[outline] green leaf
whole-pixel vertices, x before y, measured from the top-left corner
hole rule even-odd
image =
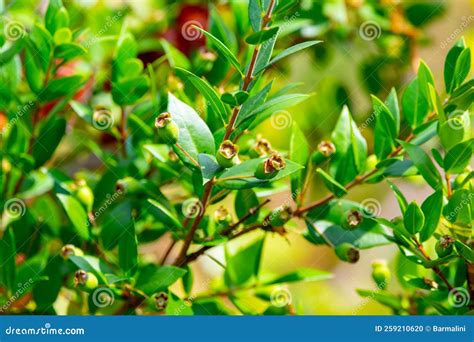
[[[16,284],[16,248],[15,237],[12,228],[8,228],[3,232],[3,236],[0,240],[0,260],[2,260],[0,264],[0,282],[4,284],[8,289],[12,290]]]
[[[444,68],[444,77],[446,92],[449,94],[451,94],[455,87],[454,84],[455,84],[454,80],[455,70],[457,63],[458,58],[465,49],[466,46],[464,38],[461,38],[449,51],[446,58]]]
[[[373,106],[374,110],[374,114],[376,118],[375,129],[374,136],[375,134],[375,153],[379,160],[382,160],[388,156],[392,151],[395,145],[395,141],[397,137],[397,125],[394,116],[385,104],[375,96],[372,96]]]
[[[468,246],[460,241],[455,241],[455,246],[458,253],[460,255],[471,264],[474,263],[474,253],[473,249]]]
[[[88,272],[94,273],[98,278],[101,283],[107,283],[107,278],[106,280],[105,274],[110,274],[113,272],[106,263],[96,257],[87,255],[85,256],[70,256],[69,259],[78,269],[82,269]]]
[[[245,40],[246,43],[252,45],[258,45],[263,43],[267,41],[273,37],[278,31],[280,27],[274,27],[270,28],[266,28],[260,31],[254,33],[247,37]]]
[[[222,168],[218,163],[215,157],[215,156],[210,155],[206,154],[199,154],[198,157],[198,161],[201,167],[201,170],[203,178],[203,184],[205,184],[213,178],[219,170],[223,169]]]
[[[332,157],[332,161],[330,166],[329,173],[339,184],[345,185],[354,180],[357,175],[364,171],[367,157],[367,144],[364,138],[360,132],[349,111],[348,107],[344,106],[339,119],[335,127],[331,136],[331,140],[336,148],[336,152]]]
[[[250,0],[249,3],[249,13],[248,13],[250,20],[251,25],[254,31],[255,32],[259,32],[261,28],[262,14],[265,13],[261,6],[261,1],[259,0]],[[263,3],[268,3],[268,0],[262,0],[265,2]]]
[[[444,160],[444,168],[446,172],[451,173],[462,173],[469,164],[472,158],[473,151],[474,145],[474,138],[460,143],[451,148],[447,153]]]
[[[238,191],[235,198],[234,207],[236,213],[239,220],[259,205],[259,201],[257,196],[255,192],[251,189],[244,189]],[[247,225],[248,224],[256,222],[258,218],[258,211],[250,217],[245,221]]]
[[[468,75],[470,70],[471,64],[471,57],[470,48],[465,48],[461,53],[457,59],[455,68],[454,73],[453,87],[455,89],[460,86]]]
[[[150,264],[141,269],[138,274],[135,286],[146,294],[150,296],[157,292],[165,290],[179,279],[186,273],[185,269],[172,266],[156,266]]]
[[[100,232],[100,236],[104,247],[107,250],[112,250],[118,243],[123,232],[122,223],[129,220],[129,202],[120,202],[115,206],[110,209],[104,214],[104,218],[102,224],[102,228]]]
[[[247,92],[243,91],[235,91],[237,92],[229,93],[224,93],[221,97],[222,102],[226,103],[233,107],[234,107],[238,106],[242,104],[249,98],[249,94]]]
[[[198,154],[201,153],[215,155],[215,144],[213,136],[209,128],[199,115],[195,111],[195,110],[169,93],[168,98],[168,110],[179,127],[180,131],[178,142],[181,146],[194,160],[198,161]],[[187,163],[190,163],[188,158],[179,148],[174,148],[175,151],[182,160]]]
[[[240,64],[234,54],[217,38],[210,33],[204,30],[197,26],[194,27],[201,32],[209,39],[212,44],[212,45],[228,62],[234,66],[237,71],[242,75],[240,76],[244,76],[243,72],[242,72]]]
[[[194,85],[199,92],[208,102],[213,111],[218,114],[223,124],[227,123],[227,111],[218,94],[207,81],[184,69],[176,68],[184,77]]]
[[[134,104],[138,100],[145,95],[149,88],[150,83],[148,76],[139,76],[131,78],[127,78],[123,80],[114,82],[112,85],[112,95],[114,102],[121,106]]]
[[[466,189],[457,189],[453,194],[443,209],[443,215],[449,222],[453,223],[457,223],[464,224],[467,226],[472,225],[473,220],[474,216],[474,197],[472,194],[472,190]]]
[[[320,43],[323,41],[308,41],[306,42],[301,43],[291,46],[292,47],[286,49],[273,58],[269,63],[254,72],[257,74],[263,70],[266,69],[271,66],[283,59],[293,54]]]
[[[423,212],[416,202],[411,202],[408,206],[403,216],[405,228],[410,234],[414,235],[420,231],[423,227],[425,223],[425,218]]]
[[[57,196],[63,207],[66,213],[74,227],[78,235],[83,239],[88,240],[89,238],[89,223],[87,214],[80,202],[77,199],[70,195],[61,193],[58,193]]]
[[[324,183],[329,190],[337,197],[341,197],[347,194],[347,190],[344,187],[344,186],[339,183],[335,180],[328,174],[325,172],[320,168],[319,167],[316,171],[322,178]]]
[[[391,181],[387,180],[387,182],[394,193],[397,199],[401,212],[404,213],[406,210],[408,206],[408,203],[405,197],[398,187],[393,183]]]
[[[459,143],[463,142],[471,137],[471,124],[470,120],[469,111],[465,111],[459,114],[459,112],[455,112],[444,122],[439,125],[438,133],[442,145],[447,151]]]
[[[50,159],[54,153],[60,142],[65,134],[66,128],[66,120],[62,118],[56,118],[52,117],[48,124],[44,124],[41,128],[39,134],[34,143],[32,150],[32,155],[35,161],[35,167],[40,167]]]
[[[157,201],[152,199],[148,199],[148,202],[152,204],[159,212],[161,214],[160,217],[163,222],[164,223],[173,227],[182,227],[182,226],[180,222],[175,216],[175,215],[171,213],[168,209],[158,202]]]
[[[405,150],[408,154],[422,176],[425,180],[433,189],[438,190],[442,185],[442,180],[441,176],[439,172],[436,168],[432,161],[429,157],[420,147],[406,142],[400,141],[400,143]]]
[[[261,90],[256,94],[248,99],[242,106],[236,121],[236,127],[237,127],[248,118],[254,115],[253,112],[263,105],[270,91],[272,86],[272,82],[270,82]],[[246,126],[250,125],[250,121]]]
[[[374,300],[381,304],[398,311],[403,309],[402,303],[400,297],[385,291],[381,291],[380,289],[374,290],[368,290],[356,289],[357,293],[361,296]]]
[[[308,161],[309,157],[309,145],[304,134],[301,130],[296,122],[293,122],[292,132],[290,140],[289,158],[293,161],[301,165],[306,165]],[[295,193],[301,191],[303,186],[304,178],[304,172],[300,171],[295,173],[291,175],[292,192]]]
[[[122,217],[124,220],[119,223],[121,229],[121,233],[119,237],[118,246],[119,265],[126,276],[132,276],[136,273],[138,266],[138,246],[137,237],[135,231],[135,225],[134,221],[132,217],[132,206],[130,202],[126,202],[127,204],[122,207],[124,211]]]
[[[284,275],[276,278],[269,281],[264,282],[265,285],[271,285],[284,283],[301,282],[301,281],[306,282],[325,280],[333,278],[332,274],[328,272],[310,268],[301,268],[294,271]]]
[[[430,87],[434,87],[434,78],[432,73],[430,69],[426,63],[422,60],[420,63],[418,70],[418,78],[420,90],[426,97],[429,97],[430,89]]]
[[[81,45],[74,43],[65,43],[55,47],[54,52],[55,59],[56,58],[63,59],[64,61],[68,61],[78,57],[83,56],[87,54],[87,50]]]
[[[265,158],[260,158],[258,159],[251,159],[227,169],[217,177],[217,185],[223,188],[230,189],[243,189],[261,186],[288,176],[302,168],[303,166],[286,159],[286,167],[282,170],[273,178],[266,180],[255,178],[254,175],[259,165],[264,162]]]
[[[167,41],[165,39],[161,39],[160,42],[161,43],[164,50],[167,58],[171,67],[174,68],[178,68],[176,67],[187,69],[191,68],[191,64],[187,57],[180,51],[177,49]]]
[[[403,112],[407,120],[412,128],[416,128],[420,126],[424,121],[428,114],[429,108],[429,99],[424,92],[423,93],[420,89],[418,78],[416,78],[409,83],[403,94],[402,101]]]
[[[226,247],[226,267],[224,277],[227,285],[230,286],[241,285],[247,282],[251,279],[257,279],[258,277],[264,240],[264,237],[261,237],[246,246],[241,248],[235,253],[232,255]]]
[[[442,210],[443,204],[443,194],[442,190],[438,190],[431,195],[425,200],[421,206],[425,219],[424,225],[420,233],[420,241],[423,242],[428,240],[433,234],[435,232],[441,217]]]

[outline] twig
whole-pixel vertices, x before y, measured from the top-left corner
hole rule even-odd
[[[126,144],[127,135],[126,126],[126,122],[127,118],[125,110],[122,106],[121,109],[121,123],[120,127],[121,139],[121,152],[123,157],[126,158],[127,158]]]
[[[270,199],[266,199],[266,200],[257,206],[249,209],[249,211],[236,222],[231,225],[225,229],[220,233],[223,235],[227,235],[231,233],[234,229],[244,222],[257,213],[259,209],[260,209],[271,201]]]
[[[176,240],[173,240],[168,247],[160,263],[160,265],[164,265],[164,262],[165,264],[167,258],[171,252],[175,245],[176,244]]]

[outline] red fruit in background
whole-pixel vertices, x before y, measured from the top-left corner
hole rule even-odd
[[[176,44],[179,50],[189,56],[193,50],[195,50],[205,45],[206,41],[205,36],[198,30],[194,26],[207,30],[208,30],[209,14],[208,6],[196,5],[189,5],[189,4],[182,7],[176,21]]]
[[[92,95],[92,90],[94,82],[94,78],[92,75],[82,88],[79,89],[73,97],[73,99],[79,102],[86,102]],[[72,76],[76,73],[76,62],[70,62],[58,68],[56,72],[55,79],[58,79],[63,77]],[[46,103],[42,105],[38,113],[38,116],[40,120],[47,116],[48,114],[54,107],[59,101],[55,100]]]
[[[4,129],[7,126],[8,122],[7,116],[4,113],[0,112],[0,131]]]

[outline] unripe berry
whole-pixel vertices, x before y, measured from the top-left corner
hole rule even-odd
[[[125,177],[125,178],[118,180],[116,184],[116,191],[120,193],[123,193],[127,195],[131,195],[138,194],[144,191],[144,187],[143,186],[139,181],[134,178],[130,177]]]
[[[293,211],[292,210],[289,206],[284,205],[284,206],[278,208],[273,211],[270,216],[269,221],[270,225],[277,227],[283,226],[286,223],[292,218]]]
[[[61,256],[66,260],[67,260],[72,256],[82,256],[84,255],[83,251],[79,248],[78,248],[71,244],[66,244],[68,245],[63,246],[61,250]]]
[[[455,241],[453,238],[448,235],[443,235],[445,236],[440,237],[436,244],[435,248],[437,255],[441,258],[450,255],[453,251],[453,245]]]
[[[221,206],[214,212],[214,218],[217,223],[222,226],[228,226],[232,220],[232,217],[228,210],[225,207]]]
[[[372,267],[373,268],[372,273],[372,277],[379,289],[385,289],[390,282],[391,278],[391,274],[389,269],[385,260],[378,260],[373,262]]]
[[[164,112],[157,117],[155,121],[155,126],[158,131],[158,137],[160,142],[168,144],[173,144],[177,143],[179,136],[179,128],[177,124],[172,119],[172,115],[168,112]]]
[[[155,294],[153,297],[155,301],[156,308],[160,311],[164,310],[166,308],[168,301],[169,297],[167,293],[163,292],[162,292]]]
[[[334,144],[332,142],[328,141],[322,141],[318,146],[318,148],[312,156],[312,163],[315,165],[319,165],[330,157],[336,152],[336,148]]]
[[[277,175],[279,171],[285,169],[286,165],[285,159],[279,154],[275,152],[274,154],[273,154],[259,165],[255,173],[255,177],[259,179],[269,179],[273,178]]]
[[[88,291],[95,289],[98,285],[98,280],[96,276],[92,273],[81,269],[81,270],[76,271],[74,279],[74,282],[75,286]]]
[[[229,168],[239,163],[238,152],[238,146],[234,144],[229,140],[225,140],[220,146],[216,156],[217,161],[221,167],[225,168]]]
[[[76,196],[79,200],[86,208],[89,213],[92,209],[94,200],[94,196],[93,192],[89,186],[88,186],[84,180],[78,180],[77,185]]]
[[[349,229],[355,229],[360,225],[363,220],[363,217],[361,213],[357,210],[351,210],[347,216],[347,225]]]
[[[351,263],[355,263],[359,260],[360,256],[359,252],[352,244],[348,243],[342,243],[335,248],[335,252],[337,256],[338,256],[340,260]]]
[[[274,152],[270,143],[268,140],[260,137],[258,137],[257,140],[250,150],[249,154],[252,158],[256,158],[269,155],[270,154]]]

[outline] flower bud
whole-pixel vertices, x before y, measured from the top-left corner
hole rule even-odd
[[[357,210],[351,210],[347,216],[347,225],[349,229],[355,229],[360,225],[363,220],[363,217],[361,213]]]
[[[84,255],[83,251],[79,248],[78,248],[71,244],[66,244],[68,245],[64,245],[61,250],[61,255],[63,258],[63,259],[67,260],[72,256],[82,256]]]
[[[238,155],[238,146],[234,144],[229,140],[225,140],[220,146],[216,157],[217,161],[221,167],[225,168],[229,168],[237,164],[238,164],[239,160]]]
[[[153,297],[155,301],[155,305],[157,309],[157,310],[161,311],[165,309],[167,305],[169,297],[167,293],[163,292],[162,292],[155,294]]]
[[[286,167],[286,163],[284,158],[279,154],[275,152],[267,159],[260,164],[257,169],[255,173],[255,177],[259,179],[270,179],[276,176],[280,170],[282,170]]]
[[[391,274],[389,269],[385,260],[377,260],[372,263],[372,277],[379,289],[385,289],[386,287],[390,282],[391,278]]]
[[[216,222],[220,225],[224,226],[228,226],[231,221],[232,221],[232,217],[228,210],[224,206],[220,206],[214,213],[214,218]]]
[[[170,112],[164,112],[157,117],[155,121],[155,126],[158,130],[158,137],[160,142],[168,144],[173,144],[177,143],[179,136],[179,128],[177,124],[173,121]]]
[[[253,146],[250,150],[249,153],[252,158],[256,158],[269,155],[269,154],[273,153],[273,150],[271,145],[269,141],[266,139],[259,137],[258,136],[257,140]]]
[[[445,235],[440,237],[436,244],[435,248],[437,255],[441,258],[450,255],[453,251],[453,245],[455,241],[453,238],[448,235]]]
[[[79,200],[86,208],[89,213],[92,209],[94,200],[94,196],[93,192],[89,186],[87,186],[86,182],[83,180],[79,180],[77,183],[77,188],[75,194],[76,196]]]
[[[74,285],[85,290],[92,290],[98,287],[98,280],[96,276],[92,273],[81,269],[77,271],[76,271],[74,279]]]
[[[337,256],[338,256],[340,260],[351,263],[355,263],[359,260],[360,256],[359,252],[352,244],[348,243],[342,243],[335,248],[335,252]]]
[[[283,226],[286,223],[292,218],[293,211],[292,210],[289,206],[285,205],[282,206],[274,210],[271,214],[269,220],[270,225],[277,227]]]

